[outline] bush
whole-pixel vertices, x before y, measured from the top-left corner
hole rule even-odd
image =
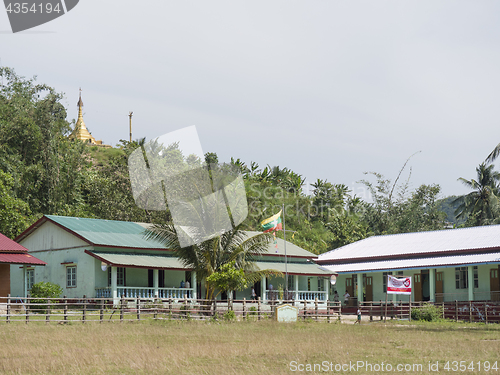
[[[228,321],[232,321],[236,320],[236,315],[234,311],[233,310],[229,310],[225,312],[223,316],[224,320]]]
[[[426,303],[421,307],[417,308],[413,308],[411,312],[411,320],[427,321],[431,322],[432,321],[438,321],[442,320],[443,310],[442,306],[436,306],[430,303]]]
[[[39,282],[34,284],[33,283],[30,296],[33,298],[57,298],[61,296],[63,289],[59,285],[49,282]],[[41,305],[31,305],[31,310],[39,310],[45,313],[48,309],[49,305],[51,301],[44,300],[40,299],[31,300],[31,303],[38,303]]]

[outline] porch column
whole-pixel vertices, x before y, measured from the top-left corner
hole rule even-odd
[[[111,293],[113,300],[113,305],[116,306],[119,304],[119,297],[117,291],[117,267],[112,266],[111,269]]]
[[[197,299],[197,284],[196,273],[197,272],[193,271],[191,273],[191,286],[193,289],[193,294],[192,298],[195,299]]]
[[[153,269],[153,281],[154,293],[154,297],[159,297],[159,270],[157,269]]]
[[[435,276],[436,270],[434,269],[430,269],[429,272],[429,284],[430,298],[430,302],[435,302]]]
[[[262,302],[266,301],[266,288],[267,290],[266,281],[266,277],[262,276],[261,279],[261,300]]]
[[[359,273],[357,275],[357,290],[358,300],[357,298],[358,304],[363,301],[363,274]]]
[[[467,267],[468,275],[468,299],[469,301],[473,301],[474,299],[474,273],[473,266],[469,266]]]
[[[24,293],[24,297],[27,297],[28,293],[27,286],[28,282],[27,281],[27,265],[23,265],[23,277],[24,283],[23,287]]]
[[[295,275],[294,278],[295,297],[295,301],[298,301],[299,299],[299,275]]]
[[[326,294],[325,295],[325,301],[323,302],[327,302],[328,300],[330,284],[330,279],[328,278],[324,278],[324,289]]]

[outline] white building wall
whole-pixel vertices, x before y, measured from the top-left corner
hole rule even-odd
[[[30,235],[19,243],[31,252],[35,252],[39,250],[44,250],[65,249],[74,247],[87,246],[90,244],[73,235],[56,225],[50,222],[45,222]],[[32,255],[36,256],[38,255],[34,254]]]

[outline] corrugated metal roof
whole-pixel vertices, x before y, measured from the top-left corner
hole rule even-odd
[[[410,259],[403,259],[368,262],[353,263],[330,265],[326,265],[321,267],[337,273],[378,272],[389,270],[408,269],[414,268],[416,269],[453,267],[489,263],[496,263],[500,262],[500,251],[494,253],[463,255],[424,258]]]
[[[292,243],[286,240],[286,248],[287,256],[296,257],[315,258],[316,255],[304,249],[299,247]],[[284,257],[285,251],[284,247],[285,242],[283,239],[277,238],[277,242],[278,248],[276,248],[276,244],[271,243],[268,249],[268,254],[273,255],[283,255]],[[250,237],[257,235],[263,232],[251,231],[244,231]]]
[[[190,268],[186,268],[176,257],[157,255],[133,254],[122,254],[103,252],[99,252],[87,251],[87,253],[104,262],[114,266],[133,267],[138,267],[152,269],[181,269],[190,270]]]
[[[16,242],[10,239],[6,236],[0,233],[0,251],[7,252],[5,251],[11,252],[9,251],[16,252],[26,252],[29,250],[24,247]]]
[[[386,256],[398,256],[414,254],[421,254],[437,252],[451,252],[463,250],[500,248],[500,225],[486,226],[445,230],[377,236],[373,236],[322,254],[318,258],[319,262],[332,260],[332,263],[341,260],[361,258],[374,258]]]
[[[142,223],[97,219],[44,215],[50,220],[68,229],[94,245],[133,248],[151,248],[166,249],[163,245],[156,241],[152,240],[146,240],[144,237],[145,225]]]
[[[319,267],[313,263],[287,263],[287,269],[289,274],[309,275],[318,276],[324,276],[329,277],[333,272],[327,271]],[[256,264],[260,270],[269,269],[274,269],[279,271],[285,273],[285,262],[265,262],[257,261]]]
[[[45,265],[48,264],[31,255],[27,253],[23,252],[24,253],[0,253],[0,263],[20,264],[35,265]]]
[[[97,219],[57,216],[51,215],[45,215],[46,218],[64,227],[78,235],[90,243],[96,245],[129,248],[141,248],[166,249],[160,242],[144,239],[144,231],[152,224],[142,223]],[[287,255],[293,257],[302,257],[313,258],[317,256],[287,241],[286,244]],[[268,250],[268,255],[284,255],[284,240],[277,238],[278,249],[274,244],[270,244]],[[254,231],[244,231],[250,237],[262,233]]]

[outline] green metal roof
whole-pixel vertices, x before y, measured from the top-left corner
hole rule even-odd
[[[151,248],[166,249],[163,245],[156,241],[144,239],[144,232],[148,224],[120,221],[96,219],[71,217],[48,215],[44,216],[54,222],[73,232],[92,244],[106,246],[136,248]]]
[[[124,267],[138,267],[152,269],[181,269],[190,270],[180,262],[178,258],[170,256],[137,254],[129,253],[128,254],[118,253],[103,252],[87,251],[88,254],[110,265]]]
[[[286,241],[286,250],[287,256],[315,258],[318,256],[290,242]],[[276,238],[278,247],[276,249],[276,244],[271,243],[268,250],[268,254],[273,255],[280,255],[284,256],[285,252],[285,243],[284,239]],[[250,237],[257,235],[263,232],[251,231],[244,231]]]
[[[287,270],[289,274],[309,275],[318,276],[323,276],[328,277],[334,273],[322,269],[314,263],[293,263],[287,262]],[[255,262],[260,270],[271,269],[277,270],[285,274],[285,265],[284,260],[281,262],[263,262],[259,261]]]

